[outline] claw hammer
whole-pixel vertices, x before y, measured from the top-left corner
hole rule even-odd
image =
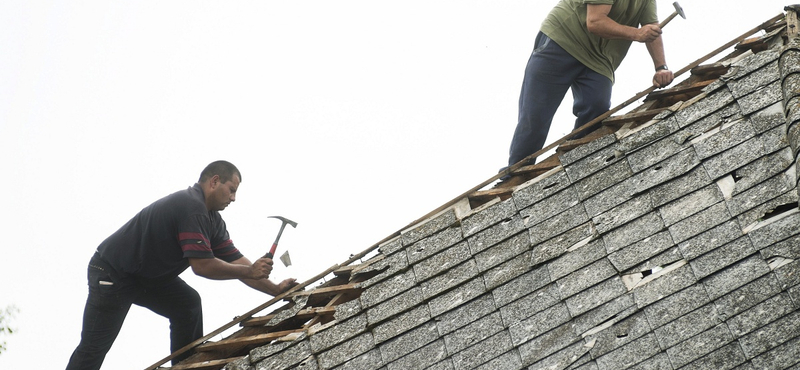
[[[273,258],[280,238],[285,227],[288,224],[294,228],[297,226],[297,222],[292,221],[284,217],[278,216],[268,216],[268,218],[276,218],[282,221],[282,224],[275,240],[269,252],[264,255],[265,258]]]

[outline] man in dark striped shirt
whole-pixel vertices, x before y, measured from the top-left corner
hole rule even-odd
[[[145,307],[169,319],[171,335],[171,351],[175,352],[203,335],[201,302],[199,294],[178,276],[190,266],[195,274],[214,280],[238,279],[256,290],[275,296],[297,284],[295,279],[287,279],[277,284],[268,279],[273,263],[271,259],[261,258],[252,263],[240,253],[231,240],[219,212],[235,200],[235,195],[241,181],[241,172],[232,164],[225,161],[217,161],[208,165],[202,172],[198,183],[188,189],[171,194],[146,207],[118,230],[101,243],[89,264],[88,273],[89,294],[84,313],[81,340],[66,369],[99,369],[106,354],[112,345],[132,304]],[[173,365],[192,354],[188,352],[173,359]]]

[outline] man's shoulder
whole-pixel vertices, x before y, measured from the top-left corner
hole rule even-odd
[[[186,189],[177,191],[164,197],[153,204],[154,207],[159,209],[162,211],[170,211],[174,213],[206,213],[204,198],[201,190],[195,187],[190,187]]]

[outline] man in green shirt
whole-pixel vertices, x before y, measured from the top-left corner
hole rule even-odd
[[[655,87],[667,86],[675,78],[666,65],[662,39],[657,17],[655,0],[561,0],[546,17],[537,36],[533,52],[527,64],[520,97],[518,123],[512,140],[508,165],[512,165],[526,158],[543,147],[554,115],[568,89],[572,89],[574,101],[573,112],[577,118],[574,127],[577,128],[609,110],[615,71],[622,61],[633,41],[645,43],[656,71],[652,81]]]

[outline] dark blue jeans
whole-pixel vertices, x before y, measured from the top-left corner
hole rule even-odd
[[[203,332],[201,299],[198,293],[181,279],[177,277],[155,287],[145,286],[131,278],[121,278],[97,257],[93,257],[88,269],[88,278],[89,292],[84,311],[83,324],[80,343],[73,353],[66,370],[100,369],[107,352],[111,347],[119,332],[132,303],[141,306],[169,319],[171,336],[171,353],[200,338]],[[192,354],[188,352],[173,360],[173,365]]]
[[[512,165],[543,148],[554,114],[570,87],[574,97],[573,113],[577,118],[573,128],[577,128],[609,110],[612,84],[610,79],[586,67],[543,33],[539,32],[536,39],[534,48],[526,68],[520,96],[518,123],[512,140],[508,165]]]

